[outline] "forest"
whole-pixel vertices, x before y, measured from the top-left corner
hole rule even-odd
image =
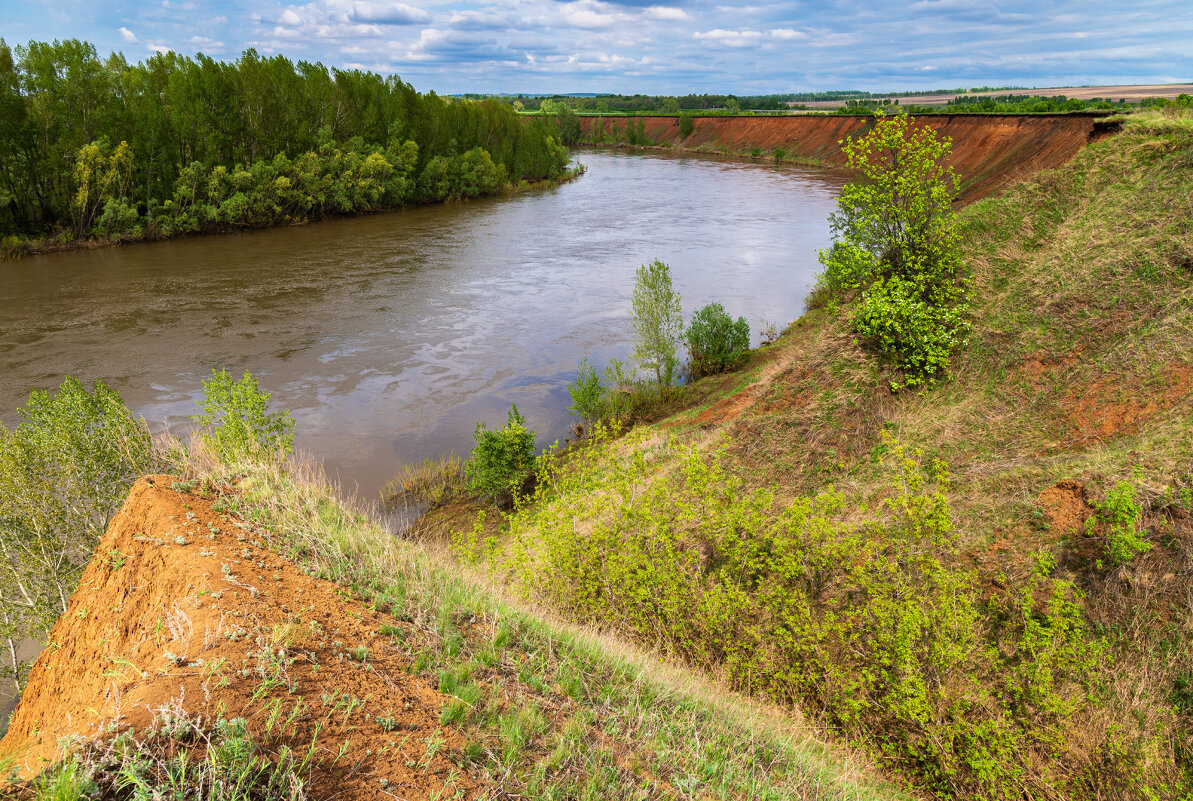
[[[120,240],[165,237],[198,232],[271,226],[487,194],[513,183],[558,177],[570,159],[552,118],[521,120],[511,106],[494,100],[476,101],[420,93],[397,77],[263,55],[249,49],[233,62],[162,51],[137,64],[116,53],[102,59],[93,45],[75,39],[10,47],[0,38],[0,236],[9,250],[32,238],[62,242],[94,237]]]

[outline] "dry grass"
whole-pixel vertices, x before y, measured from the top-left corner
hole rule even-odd
[[[720,798],[876,799],[901,796],[878,778],[874,766],[847,751],[829,747],[799,716],[730,692],[725,685],[596,630],[574,626],[513,595],[493,578],[453,562],[444,548],[399,539],[369,519],[368,510],[342,502],[316,464],[301,459],[287,468],[250,465],[237,470],[246,515],[263,523],[276,548],[306,564],[315,573],[340,582],[413,622],[424,635],[415,650],[427,657],[422,670],[442,675],[464,670],[487,698],[498,698],[490,713],[467,714],[462,724],[484,755],[473,766],[474,775],[504,793],[543,798],[589,786],[599,797],[664,798],[709,795]],[[499,711],[530,707],[541,710],[550,725],[511,755],[503,750]],[[498,632],[509,632],[503,658],[488,665]],[[571,721],[586,720],[582,737],[563,737]],[[560,681],[564,674],[580,675],[578,690]]]
[[[982,580],[1011,593],[1032,571],[1038,554],[1052,554],[1060,566],[1057,577],[1072,580],[1083,590],[1085,616],[1109,648],[1093,701],[1065,725],[1065,757],[1033,764],[1035,787],[1051,786],[1057,796],[1133,797],[1123,787],[1141,786],[1144,775],[1179,787],[1193,749],[1191,717],[1174,711],[1173,694],[1181,676],[1193,677],[1193,591],[1192,505],[1172,500],[1193,481],[1193,113],[1168,110],[1130,116],[1121,133],[1086,149],[1069,165],[1049,171],[962,211],[961,225],[974,287],[973,334],[957,360],[954,381],[919,394],[890,395],[882,364],[855,342],[847,318],[825,301],[791,327],[744,383],[696,384],[700,403],[632,441],[653,444],[672,436],[706,448],[729,436],[734,469],[748,487],[776,487],[780,498],[812,493],[831,483],[847,497],[846,520],[860,522],[875,516],[891,480],[881,462],[883,430],[949,463],[955,480],[949,495],[966,560]],[[1063,480],[1077,481],[1095,506],[1118,481],[1131,481],[1144,505],[1145,535],[1154,547],[1130,565],[1115,569],[1100,563],[1103,531],[1052,531],[1039,494]]]

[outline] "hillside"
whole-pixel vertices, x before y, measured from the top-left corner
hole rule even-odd
[[[1193,667],[1190,566],[1193,560],[1193,132],[1188,115],[1131,117],[1123,132],[1085,147],[1069,162],[965,208],[959,222],[973,288],[972,331],[953,364],[954,379],[923,391],[891,393],[891,373],[853,333],[847,308],[821,291],[809,311],[739,373],[702,380],[688,392],[694,406],[650,428],[570,454],[568,468],[543,476],[537,503],[510,518],[494,563],[527,592],[728,678],[734,686],[788,703],[902,771],[909,783],[941,797],[1032,798],[1188,798],[1193,786]],[[427,519],[428,536],[461,528],[459,509]]]
[[[131,774],[147,789],[222,787],[219,797],[288,798],[671,798],[690,793],[722,797],[901,798],[855,759],[826,748],[796,721],[624,646],[517,609],[426,550],[404,543],[344,507],[324,484],[304,473],[304,481],[257,465],[229,475],[238,486],[206,478],[183,481],[158,474],[138,481],[102,541],[33,671],[0,752],[24,783],[0,788],[0,794],[22,798],[125,798]]]
[[[891,391],[892,373],[853,332],[848,304],[821,290],[807,313],[736,372],[700,380],[686,390],[683,410],[628,432],[599,433],[543,462],[532,497],[504,513],[471,499],[428,513],[408,539],[398,539],[340,503],[319,476],[250,464],[193,466],[185,478],[141,482],[107,534],[39,663],[0,751],[36,770],[62,735],[105,735],[43,780],[91,770],[102,785],[140,753],[164,767],[182,751],[220,768],[219,746],[231,740],[285,770],[253,774],[262,782],[304,781],[311,798],[344,781],[354,797],[401,785],[410,797],[652,798],[785,798],[1193,799],[1193,169],[1193,117],[1178,113],[1137,115],[1066,162],[964,208],[959,221],[972,293],[971,332],[952,363],[953,379],[918,391]],[[142,727],[176,697],[175,709],[131,752],[121,726]],[[178,706],[192,723],[177,737]],[[225,733],[242,716],[244,734]]]
[[[722,153],[810,162],[825,165],[842,165],[841,140],[862,135],[874,126],[873,116],[693,117],[690,132],[684,133],[680,116],[625,116],[608,115],[578,117],[581,142],[649,145],[701,152]],[[1117,124],[1104,122],[1105,113],[1028,115],[1014,114],[955,114],[927,115],[918,121],[953,142],[949,163],[963,178],[963,200],[974,201],[1020,180],[1038,169],[1052,168],[1067,162],[1084,146],[1112,132]]]

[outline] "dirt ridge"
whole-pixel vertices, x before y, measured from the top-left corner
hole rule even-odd
[[[978,200],[1039,170],[1056,167],[1070,160],[1082,147],[1115,131],[1115,125],[1106,122],[1104,113],[1063,114],[938,114],[918,116],[917,123],[953,140],[949,163],[962,178],[964,201]],[[642,124],[644,136],[654,144],[683,150],[742,154],[758,148],[770,154],[777,148],[784,148],[787,158],[836,165],[844,164],[840,141],[861,135],[874,126],[874,116],[722,116],[694,117],[692,133],[681,137],[679,116],[623,116],[579,117],[582,137],[588,138],[598,129],[610,134],[614,125],[623,136],[629,124]]]
[[[465,741],[455,728],[440,725],[439,714],[449,699],[425,679],[409,674],[410,657],[400,645],[406,625],[353,599],[335,584],[310,576],[265,547],[251,525],[221,512],[216,500],[192,493],[168,475],[139,479],[102,538],[69,605],[52,630],[49,643],[32,668],[25,693],[0,744],[0,755],[16,756],[19,773],[29,778],[61,757],[59,739],[93,740],[129,729],[144,731],[164,708],[212,723],[217,718],[243,717],[253,738],[269,751],[292,746],[315,747],[318,753],[308,786],[315,796],[372,797],[379,785],[403,798],[474,797],[478,785],[455,765]],[[270,728],[280,712],[287,724]]]

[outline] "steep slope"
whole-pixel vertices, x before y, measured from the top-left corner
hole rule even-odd
[[[918,123],[952,139],[953,147],[949,162],[963,178],[964,200],[976,200],[1023,179],[1037,170],[1055,167],[1072,158],[1083,146],[1104,136],[1115,127],[1102,122],[1104,115],[1093,114],[991,115],[937,114],[919,116]],[[637,117],[612,116],[579,118],[583,141],[626,141],[630,125],[641,126],[642,144],[653,144],[689,150],[746,154],[757,148],[770,155],[780,147],[788,158],[808,160],[831,165],[844,163],[838,142],[847,138],[861,136],[873,126],[874,117],[858,116],[794,116],[772,117],[695,117],[691,134],[683,137],[678,117],[655,116]]]
[[[162,789],[184,768],[218,763],[215,776],[251,756],[277,767],[238,769],[262,798],[276,795],[278,773],[290,770],[285,797],[326,798],[673,798],[678,797],[852,799],[904,798],[847,753],[827,749],[796,721],[618,643],[544,621],[488,594],[481,583],[427,550],[402,541],[341,504],[320,474],[247,463],[182,481],[158,475],[139,481],[110,527],[37,664],[0,749],[0,773],[11,759],[27,782],[0,790],[33,799],[36,785],[86,776],[103,798],[124,798],[119,787],[131,775]]]
[[[426,798],[457,790],[472,798],[478,785],[455,768],[464,743],[457,730],[439,724],[440,711],[451,700],[426,679],[409,675],[410,657],[395,645],[404,626],[348,598],[339,586],[305,575],[296,566],[265,549],[253,527],[217,512],[211,499],[178,492],[171,476],[152,476],[138,482],[101,541],[66,612],[53,629],[50,645],[36,661],[0,752],[19,756],[18,768],[28,777],[61,757],[60,739],[87,740],[125,730],[146,730],[165,710],[213,721],[218,717],[247,719],[250,734],[274,752],[284,746],[336,755],[347,744],[341,760],[317,759],[308,789],[312,794],[362,796],[382,782],[405,798]],[[442,746],[428,752],[428,743],[439,740]],[[271,717],[282,722],[265,730]]]
[[[959,226],[974,287],[971,334],[954,361],[954,380],[920,392],[891,393],[887,368],[853,331],[848,302],[816,295],[809,312],[737,374],[706,379],[689,391],[698,404],[650,429],[572,455],[575,471],[560,470],[534,506],[511,518],[497,563],[516,580],[583,620],[594,620],[730,678],[735,686],[785,701],[900,768],[910,784],[945,798],[1189,798],[1193,792],[1193,522],[1193,119],[1176,114],[1137,117],[1118,134],[1081,149],[1070,162],[965,208]]]

